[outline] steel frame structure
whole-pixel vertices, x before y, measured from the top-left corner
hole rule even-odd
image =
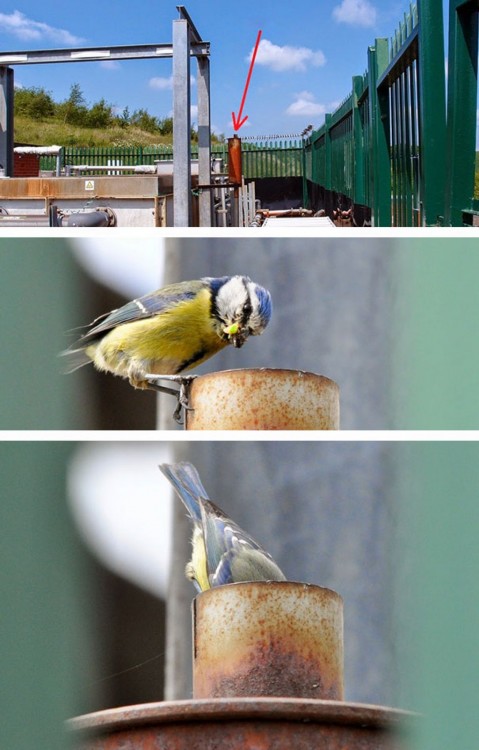
[[[173,21],[173,43],[79,48],[0,52],[0,163],[7,177],[13,177],[14,119],[13,110],[14,88],[14,74],[12,66],[30,64],[62,63],[153,58],[173,58],[173,137],[174,159],[173,181],[175,226],[190,226],[192,221],[191,162],[191,119],[190,108],[191,98],[190,65],[191,57],[196,57],[197,63],[198,134],[199,154],[199,185],[209,185],[211,166],[210,77],[209,66],[210,44],[202,39],[184,6],[178,5],[179,19]],[[199,226],[211,226],[212,218],[211,190],[200,192],[199,201]]]

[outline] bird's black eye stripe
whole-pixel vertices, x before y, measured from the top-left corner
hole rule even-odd
[[[215,293],[214,291],[211,297],[210,310],[211,317],[218,319],[221,319],[219,313],[217,302],[218,292],[217,294],[217,290]]]
[[[249,319],[252,313],[253,309],[253,308],[249,294],[247,299],[248,300],[244,303],[242,311],[241,322],[242,326],[245,326]]]

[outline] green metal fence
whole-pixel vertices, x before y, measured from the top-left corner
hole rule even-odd
[[[326,115],[324,125],[312,133],[306,143],[305,178],[310,199],[328,194],[337,201],[369,207],[373,224],[380,226],[460,225],[468,222],[468,214],[479,207],[474,196],[478,38],[478,0],[449,0],[448,83],[448,111],[445,102],[445,59],[442,0],[418,0],[417,5],[411,5],[391,40],[377,39],[368,51],[368,65],[365,75],[352,78],[352,92],[334,113]]]
[[[303,173],[303,145],[301,140],[276,140],[263,142],[250,143],[242,141],[242,168],[244,177],[257,179],[264,177],[301,177]]]
[[[242,161],[243,175],[249,179],[257,179],[265,177],[288,177],[292,176],[303,177],[303,145],[301,139],[285,140],[274,139],[269,141],[242,142]],[[173,160],[173,146],[151,146],[149,147],[113,147],[95,148],[65,147],[62,152],[62,167],[71,166],[76,167],[89,165],[103,166],[113,173],[115,166],[124,166],[153,165],[156,161]],[[228,155],[227,143],[212,145],[212,158],[222,158],[225,170],[227,170]],[[55,158],[42,156],[40,165],[43,170],[55,170]],[[193,145],[191,153],[192,160],[198,158],[198,148]]]

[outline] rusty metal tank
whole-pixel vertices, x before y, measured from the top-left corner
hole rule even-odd
[[[373,705],[350,703],[341,700],[343,688],[343,610],[341,597],[333,591],[301,583],[260,581],[225,585],[199,594],[193,604],[193,652],[194,696],[192,700],[164,702],[110,709],[72,719],[68,724],[76,750],[292,750],[407,750],[410,728],[418,718],[401,710]]]
[[[377,706],[329,701],[263,697],[257,698],[200,700],[154,703],[102,711],[73,719],[69,723],[69,729],[75,733],[75,750],[292,750],[397,750],[408,750],[407,727],[412,718],[403,711]]]

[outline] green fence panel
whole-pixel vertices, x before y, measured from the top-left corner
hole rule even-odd
[[[477,0],[451,0],[449,18],[448,94],[447,127],[447,160],[448,170],[446,192],[445,224],[456,226],[463,224],[463,210],[474,210],[476,146],[477,75],[478,47],[478,20],[479,10]]]
[[[449,77],[449,95],[448,138],[450,158],[446,160],[445,65],[442,0],[418,0],[417,6],[412,4],[390,40],[378,39],[368,50],[368,67],[365,75],[352,77],[352,92],[332,114],[325,116],[325,125],[312,133],[305,145],[305,181],[342,194],[353,203],[369,206],[376,226],[417,226],[443,223],[445,211],[446,162],[454,172],[448,183],[451,204],[456,203],[450,223],[461,224],[464,206],[475,207],[472,201],[473,191],[477,94],[478,0],[450,0],[451,13],[449,52],[449,66],[454,65],[453,75]]]
[[[269,142],[252,143],[242,142],[242,152],[243,174],[248,179],[267,177],[303,177],[303,145],[301,139],[287,141],[277,140]],[[154,163],[160,161],[173,159],[173,150],[171,146],[161,147],[98,147],[94,148],[80,147],[65,147],[63,151],[63,166],[104,166],[111,175],[115,173],[115,166],[134,166]],[[212,146],[212,157],[222,159],[227,170],[228,153],[226,143]],[[42,157],[40,163],[41,170],[52,170],[56,167],[54,158]],[[195,144],[191,151],[191,159],[198,159],[198,148]]]

